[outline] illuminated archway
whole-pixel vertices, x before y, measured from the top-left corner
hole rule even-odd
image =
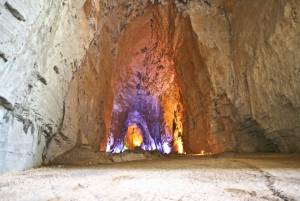
[[[115,67],[111,83],[112,93],[111,104],[108,110],[110,110],[106,120],[107,128],[106,136],[102,142],[100,148],[107,151],[112,152],[112,148],[117,144],[124,143],[124,138],[120,137],[124,133],[127,128],[125,123],[128,117],[128,114],[135,110],[139,112],[144,118],[155,144],[156,149],[163,153],[171,153],[169,152],[182,153],[189,152],[198,153],[203,150],[209,152],[210,147],[213,142],[210,137],[209,111],[210,85],[207,70],[202,62],[200,55],[197,54],[193,51],[198,48],[194,40],[192,31],[189,19],[181,16],[177,16],[172,3],[169,8],[165,7],[149,7],[143,16],[138,17],[126,25],[122,34],[119,39],[115,59]],[[166,30],[173,30],[176,32],[171,32]],[[197,68],[201,69],[199,74]]]
[[[141,146],[143,142],[143,136],[141,131],[137,125],[135,124],[131,124],[127,129],[127,131],[124,139],[125,149],[132,150],[136,149],[137,147],[141,147]]]

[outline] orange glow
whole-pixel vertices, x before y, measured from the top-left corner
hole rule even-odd
[[[197,154],[190,154],[188,155],[201,156],[207,156],[212,155],[214,154],[210,152],[206,152],[203,150],[201,150],[201,152]]]
[[[127,133],[125,137],[125,147],[130,150],[132,150],[136,148],[136,147],[140,147],[143,141],[143,138],[140,129],[134,124],[130,126],[129,126],[127,130]]]
[[[167,133],[171,134],[173,138],[173,147],[172,152],[180,154],[184,154],[183,139],[182,141],[183,133],[183,119],[184,119],[183,115],[184,111],[183,110],[183,106],[181,100],[180,89],[178,84],[176,80],[174,79],[168,90],[162,98],[162,104],[164,112],[164,120],[166,125]]]
[[[174,147],[177,152],[177,153],[182,154],[184,153],[182,152],[184,152],[182,139],[179,137],[174,141]]]

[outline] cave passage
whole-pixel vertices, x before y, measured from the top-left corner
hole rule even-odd
[[[185,99],[182,88],[182,82],[176,62],[174,38],[175,33],[165,32],[174,26],[174,18],[175,12],[171,15],[163,8],[154,6],[147,9],[144,15],[138,17],[128,24],[119,39],[116,56],[116,66],[111,83],[112,92],[111,109],[110,114],[107,120],[109,125],[107,126],[105,148],[106,152],[119,153],[137,148],[147,151],[158,151],[164,154],[177,153],[181,154],[185,152],[183,139],[184,135],[184,99]],[[130,142],[128,132],[132,131],[132,126],[140,133],[142,140],[138,136],[132,135],[133,139],[138,139],[138,146]],[[168,21],[161,21],[162,17]]]
[[[215,200],[255,200],[300,201],[300,8],[300,0],[104,0],[65,0],[61,1],[33,0],[0,0],[0,201],[49,201],[148,200],[180,200],[184,201]]]
[[[132,105],[129,111],[125,111],[126,120],[125,121],[118,136],[110,135],[107,145],[106,152],[118,153],[122,152],[126,150],[133,150],[139,148],[145,151],[152,151],[156,150],[162,153],[167,154],[171,153],[174,146],[174,151],[179,153],[183,153],[182,141],[177,140],[182,138],[178,135],[179,131],[177,130],[179,129],[176,122],[176,112],[174,112],[175,116],[173,116],[172,126],[170,129],[166,124],[163,115],[163,109],[159,103],[157,98],[142,92],[139,89]],[[115,106],[113,112],[113,122],[117,121],[120,117],[118,111],[119,107]],[[174,136],[178,138],[174,141]],[[114,128],[114,125],[111,126]]]

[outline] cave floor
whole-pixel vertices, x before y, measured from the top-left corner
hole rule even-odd
[[[190,156],[186,157],[168,157],[162,160],[152,160],[109,164],[105,165],[82,167],[68,167],[62,166],[46,167],[4,174],[0,176],[0,200],[22,200],[35,201],[50,200],[48,201],[61,200],[67,201],[76,200],[110,200],[115,201],[122,200],[185,200],[189,201],[194,200],[263,200],[300,200],[300,155],[283,155],[265,154],[263,155],[232,155],[213,157]]]

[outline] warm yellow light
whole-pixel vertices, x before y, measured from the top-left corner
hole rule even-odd
[[[142,139],[141,135],[135,134],[133,137],[133,144],[136,148],[137,147],[141,146],[142,142],[143,139]]]
[[[143,138],[140,130],[135,124],[128,127],[127,132],[125,139],[125,145],[129,150],[133,150],[136,147],[140,147],[143,141]]]
[[[175,149],[179,154],[183,154],[183,152],[184,152],[182,139],[180,137],[178,138],[174,141],[174,145]]]
[[[180,98],[180,94],[179,93],[176,89],[176,87],[175,87],[166,98],[163,103],[164,113],[164,118],[165,120],[167,133],[168,133],[172,134],[173,140],[173,147],[172,152],[180,154],[184,154],[183,140],[182,142],[183,128],[183,107],[181,103],[179,102]]]
[[[203,150],[201,150],[201,152],[197,154],[190,154],[188,155],[201,156],[205,156],[212,155],[214,154],[210,152],[206,152]]]

